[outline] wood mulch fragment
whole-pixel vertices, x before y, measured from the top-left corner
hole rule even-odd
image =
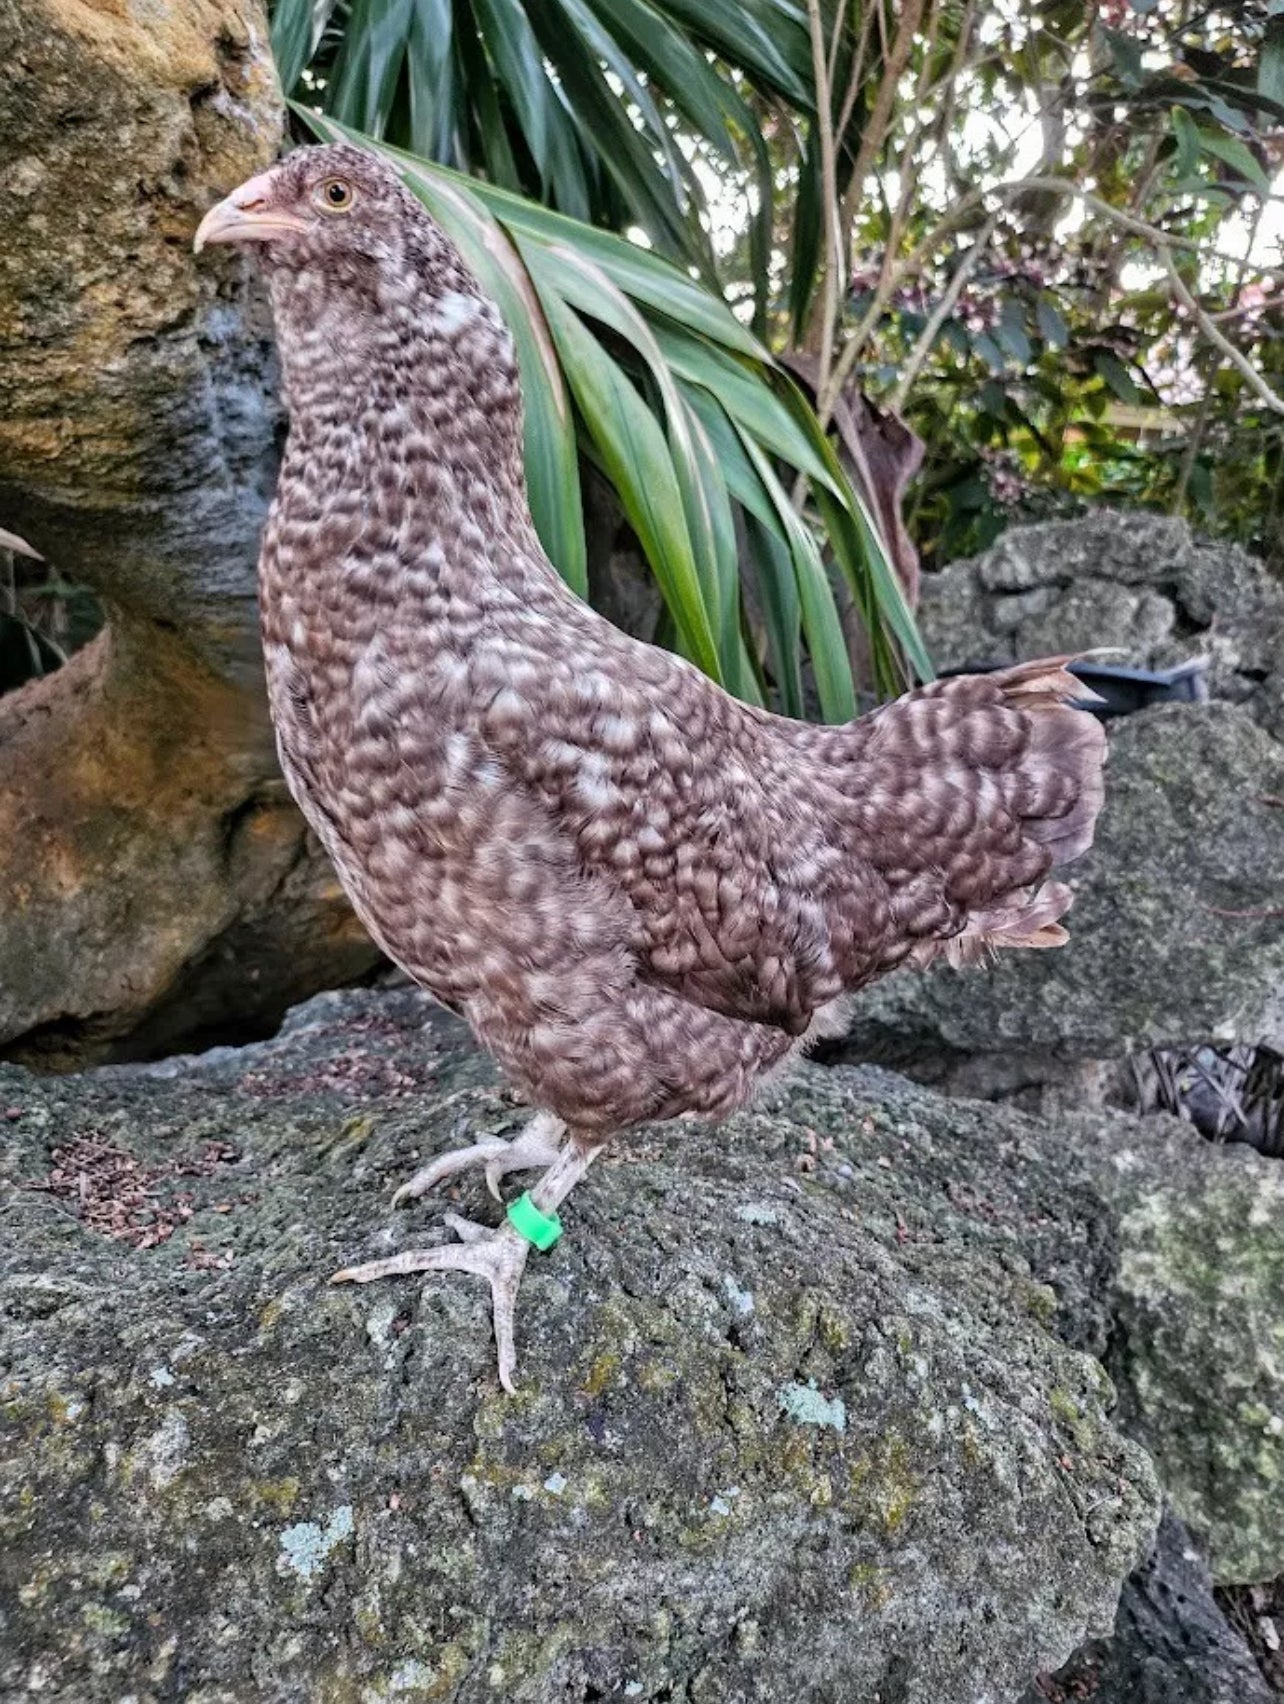
[[[1259,1584],[1215,1588],[1214,1595],[1228,1621],[1244,1638],[1269,1686],[1276,1692],[1284,1695],[1284,1574],[1277,1579]]]
[[[243,1074],[238,1083],[242,1091],[257,1098],[270,1099],[306,1093],[334,1093],[346,1098],[365,1097],[399,1099],[413,1095],[436,1082],[436,1073],[431,1067],[414,1064],[408,1069],[388,1058],[377,1055],[354,1054],[329,1058],[303,1072],[274,1072],[269,1069],[252,1069]]]
[[[227,1142],[208,1141],[200,1153],[149,1167],[132,1153],[97,1136],[88,1134],[77,1136],[53,1150],[50,1169],[46,1177],[27,1186],[73,1205],[81,1222],[94,1231],[140,1250],[155,1247],[169,1240],[179,1226],[191,1218],[196,1210],[192,1190],[158,1191],[157,1186],[185,1177],[206,1177],[241,1158],[237,1149]]]

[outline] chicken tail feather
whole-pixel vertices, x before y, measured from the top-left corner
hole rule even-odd
[[[916,936],[907,955],[910,964],[926,965],[939,958],[957,966],[978,962],[1005,948],[1044,949],[1063,945],[1069,937],[1060,920],[1074,900],[1068,885],[1044,880],[1051,870],[1079,858],[1090,847],[1104,794],[1105,733],[1100,721],[1077,706],[1096,697],[1068,671],[1071,656],[1041,659],[984,675],[951,677],[909,694],[873,719],[888,718],[879,738],[888,745],[912,748],[923,767],[915,791],[934,804],[944,797],[939,833],[924,837],[911,868],[899,867],[909,934]],[[918,908],[928,874],[944,909]]]

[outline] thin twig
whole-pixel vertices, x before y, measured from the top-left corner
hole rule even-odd
[[[839,0],[839,3],[832,32],[827,65],[827,77],[831,90],[835,80],[837,61],[846,20],[847,0]]]
[[[1167,231],[1113,205],[1099,196],[1062,177],[1035,174],[995,185],[990,192],[1007,200],[1030,189],[1054,191],[1079,200],[1099,215],[1148,240],[1156,247],[1179,248],[1199,253],[1201,257],[1217,259],[1238,267],[1245,257],[1209,247],[1205,242]],[[1284,268],[1255,266],[1250,269],[1259,276],[1284,276]]]
[[[895,259],[914,187],[913,157],[925,132],[937,124],[927,86],[931,58],[943,13],[941,5],[931,5],[929,27],[915,99],[921,117],[903,153],[901,196],[892,217],[878,283],[873,297],[852,334],[844,341],[827,381],[817,388],[817,412],[822,427],[826,426],[860,356],[899,284],[922,264],[947,236],[981,204],[981,192],[971,189],[907,256]],[[835,136],[844,136],[861,82],[870,25],[877,8],[870,4],[864,10],[859,44]],[[977,0],[967,0],[949,70],[942,80],[948,96],[970,46]],[[845,246],[850,244],[860,180],[859,161],[844,199],[841,232]],[[795,495],[800,502],[805,490],[805,482],[800,482]],[[830,56],[833,63],[837,45],[836,39]],[[871,135],[868,123],[864,135]]]
[[[1201,399],[1183,451],[1169,511],[1173,516],[1180,516],[1184,510],[1190,485],[1203,445],[1212,412],[1215,395],[1214,388],[1205,381],[1204,395]]]
[[[950,66],[940,83],[942,94],[937,106],[935,159],[944,155],[944,168],[952,181],[957,175],[951,144],[951,131],[962,70],[972,47],[972,37],[979,0],[967,0]]]
[[[890,52],[885,52],[884,69],[875,100],[864,127],[857,156],[843,201],[843,227],[849,229],[853,221],[855,209],[863,190],[864,179],[883,144],[890,124],[899,83],[908,63],[924,11],[924,0],[905,0]]]
[[[934,5],[930,8],[927,34],[923,45],[913,101],[918,117],[899,155],[897,166],[900,182],[900,190],[896,206],[888,212],[887,235],[878,278],[879,293],[887,287],[889,276],[895,266],[902,239],[909,222],[911,207],[920,183],[921,167],[919,152],[935,121],[931,113],[932,61],[943,11],[943,6]],[[850,253],[852,234],[850,226],[846,233]]]
[[[867,5],[864,10],[856,51],[849,74],[847,87],[835,126],[835,136],[841,140],[846,134],[857,97],[863,81],[874,12],[874,7]],[[838,39],[835,35],[831,60],[831,86],[832,82],[832,62],[836,59]]]
[[[933,159],[943,152],[950,126],[954,121],[954,103],[962,71],[972,47],[972,27],[976,26],[976,12],[978,0],[969,0],[959,21],[959,31],[950,60],[949,70],[936,81],[941,98],[932,102],[921,99],[920,108],[936,107],[930,124],[937,134],[937,146],[933,152]],[[934,30],[944,7],[937,7],[931,20]]]
[[[825,213],[825,267],[823,283],[821,332],[818,352],[821,383],[827,381],[831,364],[841,296],[844,287],[842,242],[830,84],[826,66],[826,49],[819,0],[807,0],[813,71],[816,88],[817,119],[821,153],[822,196]]]
[[[882,0],[874,0],[872,8],[876,15],[880,40],[884,58],[886,58],[888,51],[888,41],[887,18]]]
[[[930,7],[928,27],[922,48],[919,71],[914,94],[914,104],[918,118],[900,154],[899,160],[900,192],[896,208],[891,214],[883,270],[890,264],[897,251],[908,220],[911,203],[917,190],[920,178],[919,150],[934,121],[931,113],[932,63],[944,8],[939,4]]]
[[[1241,280],[1247,267],[1246,257],[1230,255],[1169,232],[1113,206],[1102,198],[1062,178],[1033,176],[1014,183],[997,186],[995,193],[1007,198],[1023,189],[1040,188],[1058,191],[1077,198],[1102,217],[1148,240],[1155,249],[1167,272],[1174,291],[1206,337],[1237,369],[1258,397],[1273,411],[1284,414],[1284,401],[1266,382],[1239,349],[1227,339],[1182,279],[1172,252],[1174,248],[1193,250],[1203,258],[1218,258],[1238,267]],[[1279,269],[1253,267],[1258,275],[1275,274]]]
[[[894,264],[880,279],[874,298],[844,346],[836,362],[828,385],[818,398],[817,413],[822,425],[826,424],[864,348],[897,287],[921,267],[926,260],[981,204],[981,192],[974,190],[961,200],[922,240],[911,253]]]
[[[894,389],[881,405],[896,414],[903,408],[910,389],[934,347],[942,326],[954,308],[962,291],[988,247],[1001,215],[996,213],[991,215],[978,233],[976,240],[961,260],[910,354]]]
[[[1226,337],[1212,320],[1182,278],[1172,255],[1166,247],[1160,253],[1174,291],[1205,336],[1236,368],[1263,403],[1277,413],[1284,414],[1284,400],[1265,381],[1242,352]]]
[[[1200,376],[1204,386],[1204,393],[1182,457],[1170,512],[1177,516],[1183,512],[1191,482],[1212,416],[1216,395],[1215,387],[1209,380],[1210,375],[1204,370],[1208,364],[1208,357],[1200,363]],[[1246,278],[1248,265],[1246,257],[1237,269],[1231,293],[1232,311],[1239,302]],[[1246,255],[1255,245],[1265,207],[1259,202],[1249,229]]]
[[[1208,315],[1213,322],[1219,324],[1238,319],[1259,315],[1262,311],[1262,302],[1242,304],[1215,312]]]

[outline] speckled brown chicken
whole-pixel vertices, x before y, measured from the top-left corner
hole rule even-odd
[[[542,550],[526,503],[517,361],[505,326],[446,236],[386,165],[348,144],[301,150],[222,201],[204,220],[197,242],[256,242],[271,289],[290,423],[288,444],[261,554],[262,625],[270,696],[285,776],[367,927],[393,960],[467,1020],[538,1115],[512,1144],[485,1143],[434,1162],[397,1193],[412,1198],[467,1165],[482,1165],[494,1190],[504,1172],[547,1164],[530,1200],[551,1215],[607,1139],[645,1120],[728,1115],[818,1030],[841,997],[900,964],[969,959],[991,948],[1057,946],[1070,893],[1043,878],[1089,846],[1102,795],[1103,731],[1064,701],[1079,688],[1057,659],[931,685],[842,728],[796,723],[738,703],[686,662],[620,633],[567,591]],[[529,1245],[509,1221],[493,1232],[448,1215],[462,1241],[345,1270],[354,1281],[432,1268],[479,1272],[492,1283],[501,1381],[512,1388],[514,1299]]]

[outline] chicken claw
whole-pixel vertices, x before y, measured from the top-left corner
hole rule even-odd
[[[488,1190],[496,1200],[502,1200],[499,1181],[509,1172],[551,1166],[558,1156],[566,1128],[563,1122],[550,1113],[541,1112],[531,1119],[515,1138],[487,1137],[477,1143],[437,1156],[397,1189],[391,1200],[394,1208],[420,1197],[448,1178],[474,1167],[483,1168]]]
[[[491,1286],[499,1381],[508,1394],[515,1394],[516,1361],[514,1328],[517,1296],[530,1245],[507,1221],[495,1231],[450,1212],[444,1221],[462,1240],[433,1248],[404,1251],[391,1257],[343,1269],[333,1275],[330,1283],[366,1283],[382,1278],[424,1271],[471,1273],[487,1279]]]

